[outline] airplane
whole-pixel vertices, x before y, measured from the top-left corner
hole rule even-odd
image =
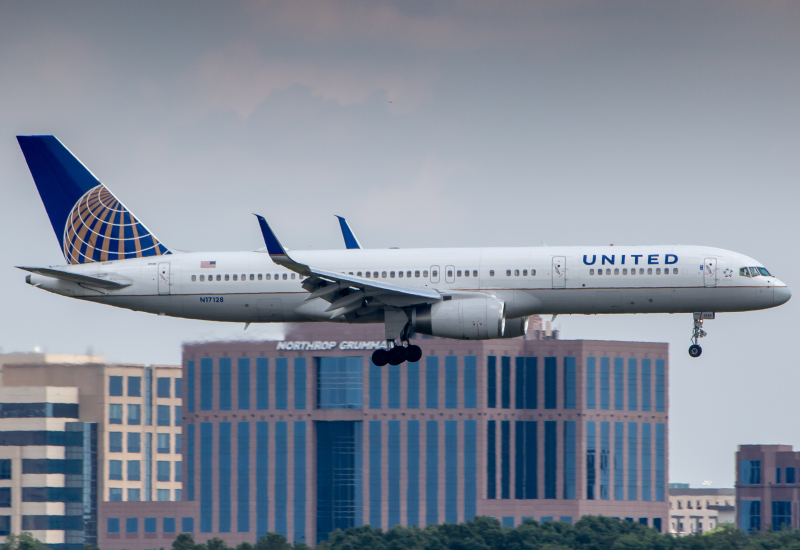
[[[524,336],[529,315],[691,313],[694,319],[689,356],[698,358],[703,352],[697,341],[707,335],[702,324],[719,313],[768,309],[788,302],[791,290],[753,257],[717,248],[678,245],[393,249],[363,249],[344,218],[338,217],[347,250],[290,250],[283,246],[263,216],[256,215],[266,247],[244,252],[181,252],[166,246],[54,136],[18,136],[17,138],[68,265],[25,267],[27,284],[64,296],[154,314],[202,320],[241,323],[310,322],[383,323],[387,348],[376,349],[371,359],[376,366],[419,361],[423,350],[408,341],[416,333],[446,338],[483,340]]]

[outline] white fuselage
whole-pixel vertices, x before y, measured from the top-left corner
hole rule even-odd
[[[473,248],[293,251],[294,259],[330,271],[370,277],[406,287],[433,289],[456,298],[476,291],[505,301],[507,319],[537,314],[669,313],[746,311],[770,308],[786,302],[790,295],[786,285],[773,276],[743,276],[740,268],[762,265],[752,258],[726,250],[694,246],[615,246],[597,247]],[[166,256],[66,266],[62,270],[131,283],[120,290],[108,290],[32,274],[29,282],[54,293],[133,310],[185,318],[242,323],[328,321],[333,313],[324,311],[329,304],[321,299],[305,301],[309,294],[301,286],[301,276],[273,262],[265,251],[176,253]],[[364,318],[364,322],[379,320]]]
[[[749,257],[721,249],[693,246],[613,246],[609,247],[578,247],[409,249],[292,251],[294,260],[331,271],[373,278],[405,287],[432,289],[455,298],[477,292],[499,298],[506,303],[505,316],[510,319],[535,314],[675,313],[748,311],[773,307],[788,301],[790,294],[784,283],[771,276],[743,276],[740,268],[763,265]],[[131,283],[123,289],[109,290],[33,274],[28,282],[55,293],[137,311],[202,320],[232,322],[295,322],[331,320],[332,312],[323,312],[330,304],[321,299],[305,301],[309,294],[301,286],[301,276],[273,262],[266,251],[179,253],[164,256],[65,266],[61,270]],[[364,317],[362,322],[377,322],[381,319]]]

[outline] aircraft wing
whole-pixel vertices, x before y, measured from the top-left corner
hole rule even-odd
[[[273,261],[307,278],[303,283],[303,287],[311,293],[307,299],[323,298],[331,304],[325,311],[335,311],[333,318],[346,314],[366,306],[384,306],[399,307],[435,303],[443,298],[436,290],[412,288],[381,281],[316,268],[296,261],[290,257],[286,250],[280,243],[263,217],[256,214],[259,222],[268,252]]]
[[[106,289],[118,289],[130,286],[132,282],[112,280],[105,278],[85,275],[51,268],[34,267],[16,266],[20,269],[32,273],[71,282],[98,287]]]

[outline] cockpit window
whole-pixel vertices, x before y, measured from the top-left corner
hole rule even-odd
[[[756,267],[749,267],[750,271],[751,277],[755,277],[761,275]]]
[[[746,267],[742,267],[739,271],[739,275],[742,276],[746,277],[750,277],[749,270],[750,269]]]
[[[770,277],[771,275],[766,268],[762,267],[759,267],[757,268],[761,275]]]

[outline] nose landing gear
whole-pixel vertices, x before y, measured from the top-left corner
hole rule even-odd
[[[390,349],[378,349],[373,352],[372,361],[376,366],[384,366],[388,364],[395,366],[401,364],[406,361],[412,362],[416,362],[420,360],[422,355],[422,351],[420,347],[415,345],[410,345],[407,341],[405,346],[399,345],[393,340],[386,341]]]
[[[707,332],[703,328],[703,322],[707,319],[711,320],[715,318],[715,313],[696,312],[693,314],[694,322],[692,339],[693,343],[689,348],[689,353],[690,357],[695,358],[699,357],[702,353],[702,348],[698,344],[698,339],[707,336]]]

